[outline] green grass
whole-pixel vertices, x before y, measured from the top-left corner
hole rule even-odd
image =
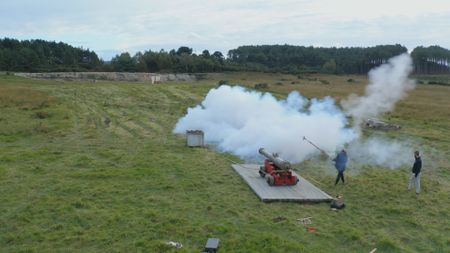
[[[208,79],[193,83],[172,83],[156,85],[116,82],[73,82],[39,81],[0,75],[0,252],[200,252],[208,237],[220,237],[220,252],[368,252],[374,248],[379,252],[450,252],[450,223],[449,210],[450,176],[448,170],[450,166],[449,103],[450,87],[425,85],[419,87],[392,112],[382,116],[402,125],[402,131],[387,134],[392,138],[410,139],[428,153],[424,159],[423,192],[419,196],[405,190],[409,168],[393,170],[368,166],[349,169],[346,186],[333,187],[334,171],[322,161],[312,160],[296,165],[303,176],[310,179],[331,194],[343,193],[348,208],[338,212],[330,211],[328,204],[262,203],[230,166],[229,160],[239,160],[228,154],[218,153],[212,148],[198,149],[186,148],[184,137],[170,133],[178,118],[185,114],[186,108],[198,104],[207,92],[221,79],[251,87],[258,83],[269,83],[267,90],[282,98],[291,90],[298,90],[307,97],[331,95],[339,101],[351,92],[362,93],[366,77],[315,75],[300,78],[291,75],[246,73],[211,74]],[[296,219],[310,216],[318,232],[310,234]],[[182,242],[183,249],[173,249],[164,243],[170,240]],[[278,215],[287,218],[277,222]],[[110,119],[109,127],[104,121]]]

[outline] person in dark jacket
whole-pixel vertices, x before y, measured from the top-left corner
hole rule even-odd
[[[416,192],[418,195],[420,192],[420,177],[421,175],[422,161],[418,150],[414,152],[415,161],[412,168],[412,174],[411,174],[408,186],[408,190],[410,190],[411,189],[413,184],[415,184]]]
[[[339,179],[341,179],[343,183],[344,184],[345,184],[344,175],[345,174],[343,174],[346,168],[346,164],[348,159],[346,151],[343,148],[340,153],[332,160],[335,161],[335,168],[337,169],[338,173],[335,184],[336,186],[339,181]]]

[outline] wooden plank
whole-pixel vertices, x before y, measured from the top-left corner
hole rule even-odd
[[[265,202],[278,201],[310,202],[332,201],[332,197],[315,186],[311,183],[294,172],[293,173],[300,179],[296,186],[269,186],[265,180],[258,174],[259,165],[253,164],[233,164],[232,167],[244,180],[261,200]]]

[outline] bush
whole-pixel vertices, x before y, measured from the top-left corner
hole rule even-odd
[[[44,119],[49,117],[50,116],[48,112],[38,111],[40,112],[36,112],[35,115],[35,117],[39,119]]]
[[[268,84],[266,83],[257,83],[259,84],[255,84],[254,87],[256,89],[264,89],[268,88]]]
[[[207,78],[207,74],[203,73],[197,73],[199,74],[195,74],[196,79],[199,80],[206,80]]]
[[[449,83],[441,81],[428,81],[428,84],[433,85],[449,85]]]
[[[224,85],[228,84],[228,81],[226,80],[221,80],[218,82],[218,86]]]

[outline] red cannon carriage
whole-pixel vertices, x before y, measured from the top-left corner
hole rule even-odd
[[[297,176],[292,172],[292,167],[290,163],[281,158],[276,154],[271,154],[266,152],[264,148],[260,148],[259,153],[266,157],[264,162],[264,166],[260,167],[259,173],[262,177],[266,178],[267,183],[271,186],[292,185],[296,185],[299,180]]]

